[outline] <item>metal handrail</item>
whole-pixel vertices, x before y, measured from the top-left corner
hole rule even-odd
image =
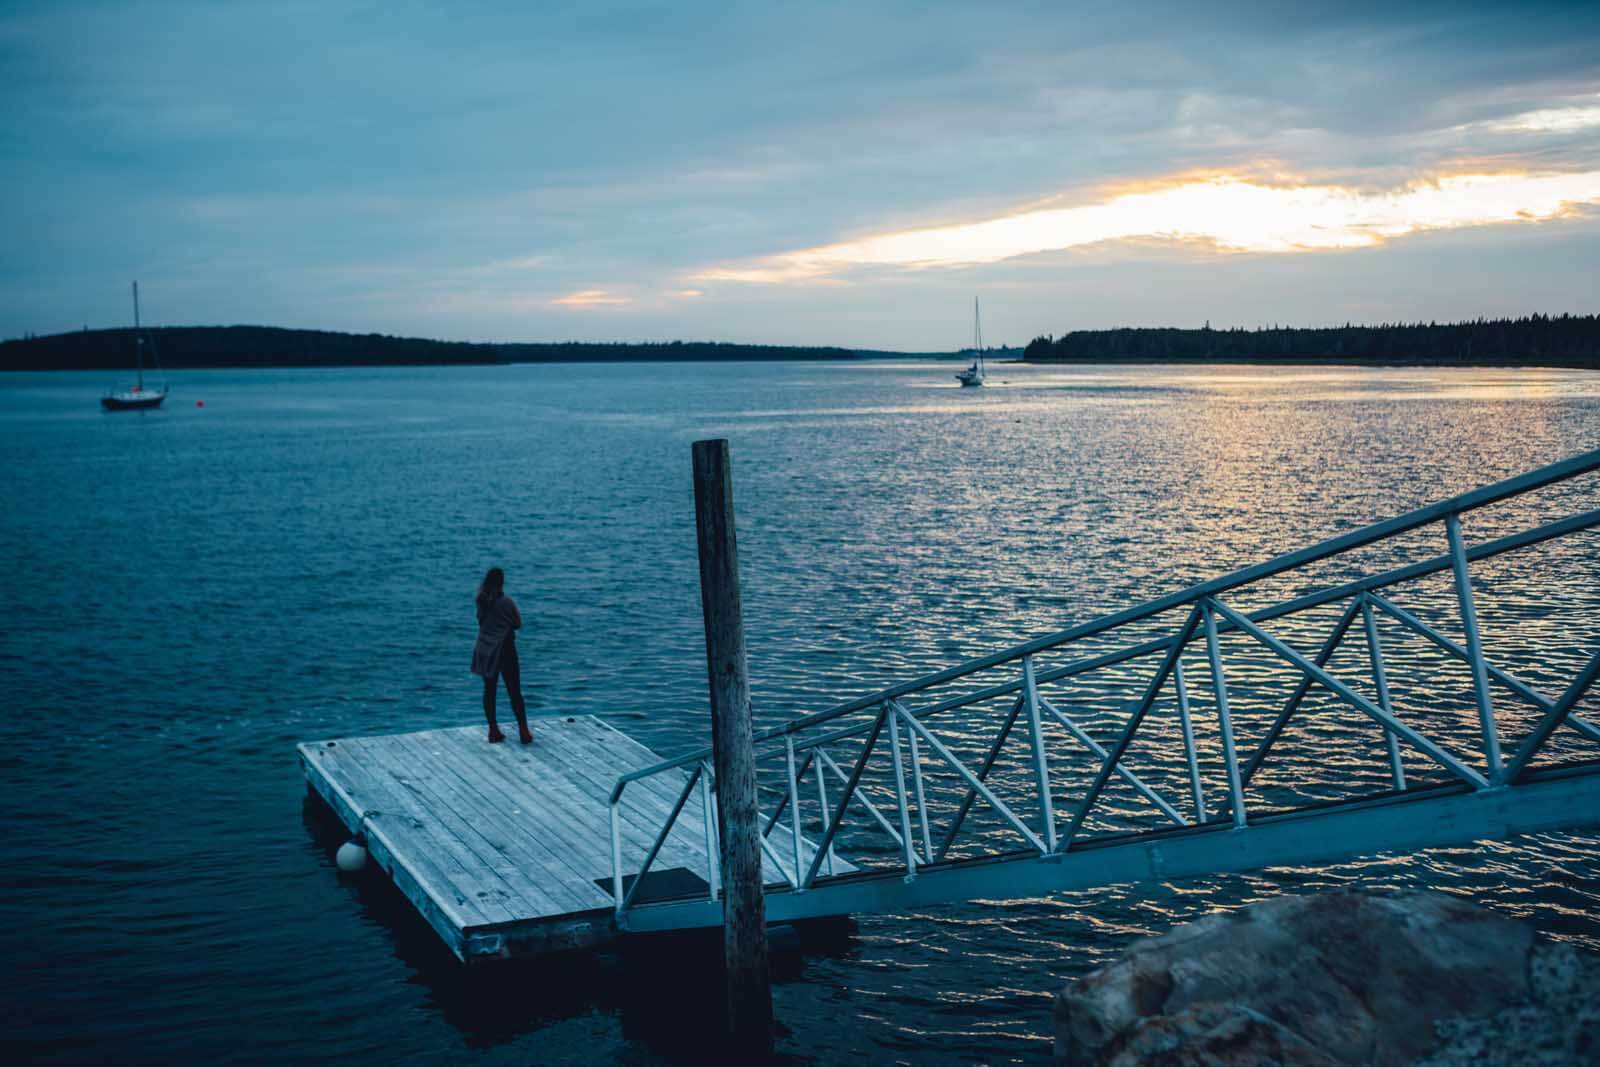
[[[1600,469],[1600,453],[1597,449],[1415,510],[1233,572],[1129,608],[895,685],[759,732],[753,737],[756,745],[923,690],[1033,654],[1197,602],[1253,582],[1438,521]],[[628,782],[711,758],[710,746],[620,775],[611,797],[614,801]],[[1447,554],[1436,570],[1450,566]],[[1432,560],[1412,567],[1431,566],[1438,561]]]
[[[1470,547],[1461,538],[1459,514],[1600,469],[1599,449],[1407,513],[1108,615],[916,678],[757,733],[755,744],[783,740],[765,755],[785,759],[785,789],[761,836],[762,849],[794,893],[812,889],[826,860],[831,878],[833,841],[851,802],[862,803],[901,853],[907,882],[925,866],[943,862],[975,798],[983,798],[1037,855],[1069,850],[1107,783],[1118,774],[1170,821],[1189,826],[1176,807],[1121,763],[1130,743],[1170,677],[1176,690],[1196,824],[1225,818],[1241,829],[1248,825],[1243,792],[1314,683],[1373,719],[1382,730],[1396,790],[1407,788],[1399,753],[1402,742],[1475,790],[1516,783],[1541,745],[1563,722],[1600,741],[1600,730],[1571,711],[1600,671],[1600,650],[1561,697],[1553,701],[1484,659],[1467,564],[1600,525],[1600,509],[1592,509]],[[611,792],[613,875],[619,919],[628,908],[699,779],[711,896],[717,895],[710,748],[637,769],[619,778]],[[1470,667],[1487,775],[1480,773],[1393,714],[1374,608]],[[1305,565],[1437,522],[1445,524],[1448,553],[1310,593],[1247,614],[1222,601],[1222,594]],[[1218,636],[1240,633],[1301,675],[1303,680],[1254,752],[1244,761],[1236,754]],[[1103,747],[1040,694],[1038,686],[1156,653],[1165,653],[1113,745]],[[690,765],[696,768],[628,892],[623,894],[617,810],[628,783]],[[1208,814],[1203,798],[1181,657],[1192,640],[1205,644],[1228,778],[1227,797]],[[982,766],[973,772],[923,722],[931,715],[1018,694]],[[1041,722],[1049,718],[1101,760],[1093,785],[1058,822]],[[984,784],[1006,738],[1020,721],[1029,737],[1040,823],[1036,832]],[[1450,570],[1467,642],[1458,643],[1377,593],[1379,589]],[[1036,666],[1035,655],[1176,609],[1189,608],[1184,624],[1174,633],[1043,670]],[[923,744],[969,787],[943,842],[934,850],[924,797]],[[1258,624],[1349,599],[1350,603],[1315,657],[1304,656]],[[1501,756],[1490,683],[1503,686],[1544,713],[1538,728],[1507,760]],[[1369,699],[1323,668],[1352,627],[1366,636],[1377,700]],[[887,726],[898,827],[861,790],[863,774]],[[901,699],[1020,659],[1020,677],[911,709]],[[809,768],[815,775],[823,827],[803,876],[808,843],[801,836],[799,785]],[[788,868],[768,841],[787,807],[793,856]],[[848,775],[828,754],[825,746],[866,737]],[[870,721],[818,733],[813,729],[867,709],[877,711]],[[823,780],[828,769],[843,780],[843,792],[830,805]],[[911,808],[922,831],[919,857]],[[901,729],[909,745],[909,780]]]

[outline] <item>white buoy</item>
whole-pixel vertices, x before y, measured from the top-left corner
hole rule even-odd
[[[368,853],[361,840],[357,838],[351,840],[340,846],[335,858],[338,869],[344,872],[355,872],[361,870],[366,865],[368,858]]]

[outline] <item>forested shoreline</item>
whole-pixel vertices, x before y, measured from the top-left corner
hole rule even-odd
[[[478,343],[256,326],[164,327],[147,330],[163,368],[430,365],[496,364],[530,362],[723,361],[852,359],[891,353],[864,352],[840,347],[769,346],[713,342],[611,343],[572,342],[550,343]],[[135,330],[131,327],[30,337],[0,342],[0,370],[82,370],[131,368],[136,360]]]
[[[1020,355],[1028,363],[1200,363],[1215,362],[1600,367],[1600,315],[1533,316],[1465,322],[1240,329],[1141,327],[1078,331],[1035,338]],[[523,363],[838,360],[908,356],[912,353],[815,346],[756,345],[718,342],[529,342],[481,343],[258,326],[152,328],[146,331],[164,368],[455,365]],[[137,332],[128,327],[28,337],[0,342],[0,370],[122,370],[135,364]],[[990,349],[991,360],[1013,355],[1017,349]]]
[[[1600,368],[1600,315],[1533,315],[1516,319],[1481,319],[1468,322],[1360,325],[1320,328],[1266,327],[1251,329],[1130,328],[1072,331],[1060,337],[1038,337],[1025,348],[1024,362],[1047,363],[1167,362],[1366,363],[1448,365],[1514,365]]]

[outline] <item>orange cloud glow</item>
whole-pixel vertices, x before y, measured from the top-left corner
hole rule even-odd
[[[694,280],[769,283],[819,279],[862,266],[920,269],[992,263],[1014,257],[1124,239],[1145,239],[1207,243],[1220,252],[1289,253],[1367,247],[1414,233],[1502,223],[1547,221],[1569,214],[1584,205],[1600,203],[1600,170],[1582,173],[1454,175],[1383,192],[1331,185],[1274,185],[1225,175],[1117,195],[1101,202],[1067,208],[1033,209],[973,223],[900,231],[711,268],[697,273]]]
[[[584,309],[591,308],[618,307],[628,305],[629,299],[615,295],[604,289],[586,289],[574,292],[550,301],[555,306]]]

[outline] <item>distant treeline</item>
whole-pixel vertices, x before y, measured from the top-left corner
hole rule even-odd
[[[869,353],[834,347],[766,346],[708,342],[632,343],[475,343],[253,326],[224,327],[166,327],[147,330],[162,366],[169,369],[212,367],[270,367],[489,364],[531,362],[716,361],[848,359],[887,353]],[[135,329],[117,328],[23,338],[0,343],[0,370],[132,369],[136,359]]]
[[[1204,362],[1357,363],[1562,366],[1600,368],[1600,316],[1534,315],[1524,318],[1475,321],[1449,324],[1427,323],[1315,328],[1202,329],[1146,328],[1074,331],[1057,338],[1039,336],[1025,348],[1025,362]]]

